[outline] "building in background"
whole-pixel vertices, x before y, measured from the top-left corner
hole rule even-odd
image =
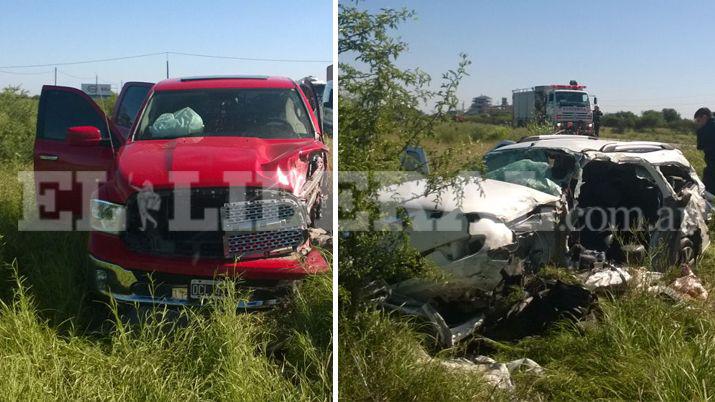
[[[477,115],[487,113],[488,109],[492,106],[491,101],[492,103],[492,98],[485,95],[481,95],[472,99],[472,104],[466,114],[471,115]]]
[[[502,113],[511,113],[512,109],[511,105],[509,105],[506,97],[502,97],[500,105],[492,105],[492,98],[485,95],[481,95],[472,99],[472,104],[465,114],[468,115],[497,114]]]

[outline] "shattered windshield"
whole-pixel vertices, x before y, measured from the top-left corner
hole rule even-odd
[[[222,89],[193,90],[156,92],[151,98],[138,126],[136,139],[163,139],[193,136],[226,136],[255,137],[269,139],[308,138],[314,135],[309,116],[300,96],[295,89],[273,88]]]
[[[574,92],[556,91],[555,96],[556,101],[559,105],[566,106],[586,106],[588,102],[588,97],[587,93],[583,92]]]
[[[563,188],[567,186],[575,169],[575,159],[564,152],[546,149],[527,148],[501,151],[492,151],[485,156],[486,169],[485,178],[521,185],[546,193],[557,196],[561,194]]]

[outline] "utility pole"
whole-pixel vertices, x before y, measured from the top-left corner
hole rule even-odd
[[[56,87],[57,83],[57,67],[54,67],[54,84]]]
[[[166,77],[168,80],[169,76],[169,61],[168,52],[166,52]]]

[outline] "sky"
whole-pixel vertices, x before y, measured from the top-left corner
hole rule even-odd
[[[465,52],[473,63],[469,69],[470,76],[463,81],[458,94],[468,108],[472,98],[484,93],[498,102],[505,96],[511,101],[511,90],[537,85],[567,83],[573,79],[587,86],[587,91],[596,96],[601,109],[606,112],[628,110],[639,114],[642,110],[672,107],[688,118],[702,105],[715,109],[715,3],[708,1],[669,1],[647,0],[615,1],[534,1],[520,0],[498,1],[472,1],[370,0],[359,5],[370,10],[407,7],[417,13],[417,19],[401,25],[397,34],[409,44],[409,50],[397,62],[402,67],[419,67],[429,73],[436,80],[448,69],[456,67],[459,53]]]
[[[169,54],[170,77],[218,74],[263,74],[287,76],[296,80],[309,75],[324,79],[332,54],[333,0],[292,1],[288,0],[264,1],[117,1],[111,2],[80,0],[56,2],[0,0],[0,89],[9,85],[20,85],[32,94],[38,94],[42,85],[54,83],[54,67],[9,68],[15,66],[59,63],[129,56],[160,52],[176,52],[251,58],[317,60],[321,62],[270,62],[203,58]],[[132,59],[84,64],[58,66],[57,84],[76,87],[83,83],[94,83],[97,75],[99,83],[110,83],[115,91],[125,81],[155,82],[166,78],[166,54]]]

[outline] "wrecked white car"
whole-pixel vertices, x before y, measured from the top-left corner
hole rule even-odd
[[[594,270],[606,266],[648,266],[655,271],[682,264],[694,267],[698,257],[709,244],[707,224],[711,210],[710,195],[681,151],[665,143],[616,141],[583,136],[549,135],[524,138],[516,143],[502,144],[485,155],[486,168],[482,175],[468,176],[463,184],[426,195],[427,180],[410,181],[384,188],[378,197],[381,203],[401,206],[410,218],[405,226],[414,247],[438,266],[445,276],[442,280],[413,279],[390,286],[390,295],[385,304],[403,312],[424,317],[437,326],[439,339],[448,347],[488,323],[497,297],[515,284],[523,286],[523,278],[546,266],[568,267],[576,271]],[[559,283],[548,288],[555,299],[569,298],[573,303],[564,303],[563,311],[587,307],[593,296],[584,288],[570,288]]]

